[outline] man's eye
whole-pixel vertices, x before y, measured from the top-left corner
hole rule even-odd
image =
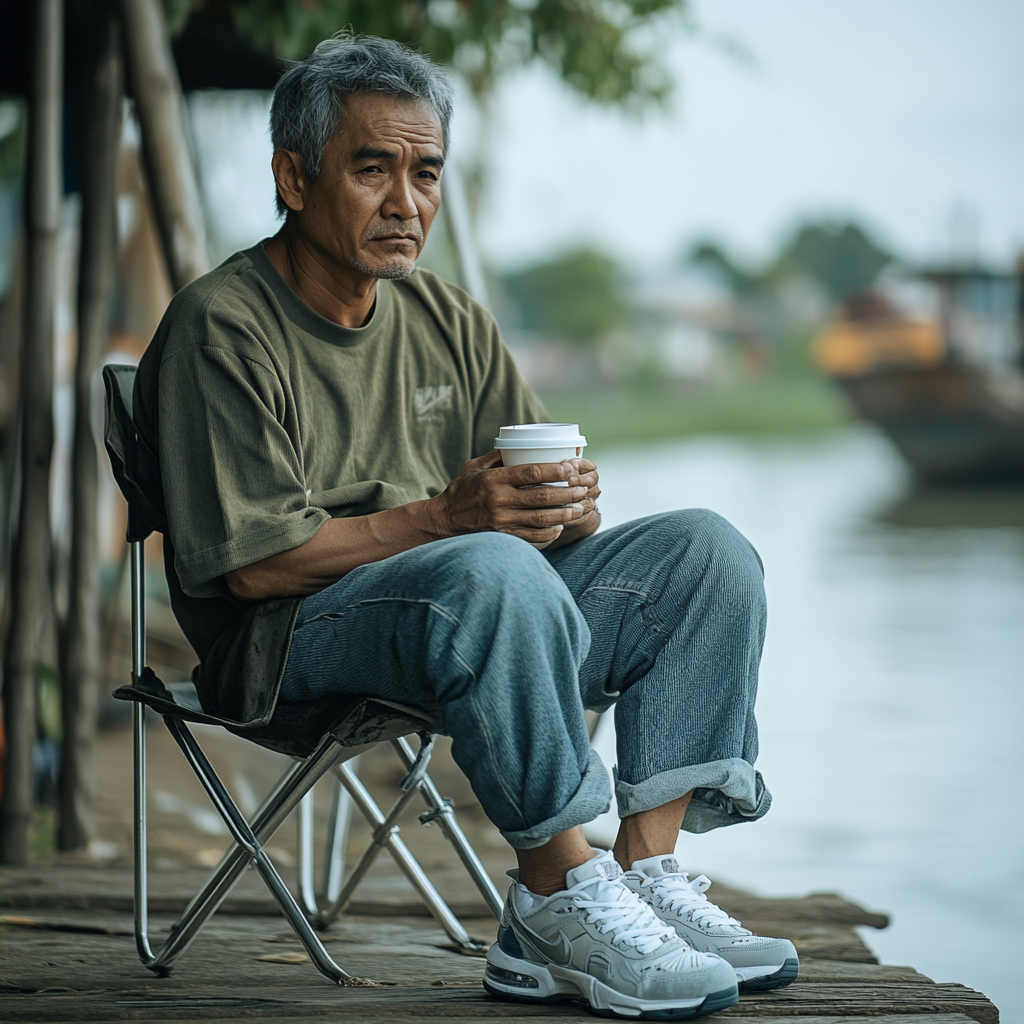
[[[382,168],[378,165],[372,165],[362,169],[360,173],[383,173]]]
[[[417,173],[417,177],[424,178],[431,180],[438,180],[437,175],[433,172],[424,170]]]

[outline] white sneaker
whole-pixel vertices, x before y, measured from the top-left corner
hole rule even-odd
[[[657,856],[635,862],[623,878],[625,885],[650,905],[661,921],[672,926],[680,937],[696,949],[716,954],[724,959],[733,967],[740,992],[762,991],[787,985],[796,980],[799,970],[798,955],[791,940],[756,936],[703,895],[712,883],[703,875],[691,880],[681,871],[675,856]]]
[[[733,968],[719,957],[695,951],[657,918],[649,906],[622,883],[623,872],[610,853],[605,851],[567,874],[567,889],[548,897],[537,896],[516,882],[510,888],[495,944],[489,949],[483,986],[492,995],[524,1002],[553,1002],[583,999],[599,1015],[651,1020],[674,1020],[707,1014],[737,1003],[738,995]]]

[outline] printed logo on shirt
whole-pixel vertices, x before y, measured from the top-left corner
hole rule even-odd
[[[432,422],[441,420],[441,411],[453,409],[453,397],[454,385],[447,384],[421,387],[417,388],[414,395],[414,409],[417,422]]]

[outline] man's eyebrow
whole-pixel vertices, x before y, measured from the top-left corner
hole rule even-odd
[[[396,152],[372,146],[363,146],[353,153],[353,160],[358,161],[369,159],[397,159],[398,155]]]
[[[353,160],[357,162],[370,159],[393,160],[398,158],[399,154],[393,151],[371,146],[361,146],[353,155]],[[444,157],[437,155],[427,155],[419,158],[418,163],[428,166],[441,168],[444,164]]]

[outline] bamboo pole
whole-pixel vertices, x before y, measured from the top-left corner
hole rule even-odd
[[[29,107],[29,145],[26,172],[26,316],[21,366],[22,435],[19,516],[11,570],[11,615],[4,659],[4,705],[7,746],[0,820],[0,863],[25,864],[29,854],[33,806],[33,757],[36,740],[36,684],[41,624],[51,608],[49,479],[53,440],[52,404],[58,245],[62,199],[61,132],[63,73],[63,12],[61,0],[36,0],[33,5]]]
[[[123,74],[118,24],[111,5],[97,4],[92,30],[84,43],[83,104],[79,135],[81,194],[81,220],[77,303],[78,345],[75,374],[75,407],[71,475],[71,539],[67,619],[60,643],[63,733],[59,799],[58,848],[70,851],[87,845],[91,837],[91,804],[93,785],[93,748],[98,712],[101,621],[98,503],[99,493],[98,443],[94,429],[98,408],[98,373],[108,337],[116,271],[116,167],[123,101]]]
[[[162,7],[158,0],[118,0],[130,89],[135,101],[141,132],[144,165],[160,231],[162,244],[174,289],[178,290],[209,269],[201,204],[185,121],[183,97],[167,34]]]

